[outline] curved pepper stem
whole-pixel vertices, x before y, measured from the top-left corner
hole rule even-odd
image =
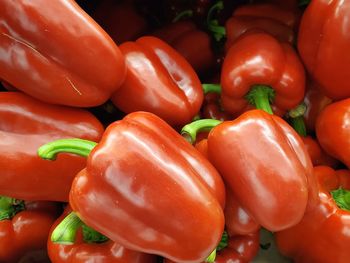
[[[210,93],[214,93],[221,94],[221,85],[219,84],[202,84],[202,87],[204,94]]]
[[[51,235],[51,241],[55,243],[64,244],[72,244],[75,242],[77,231],[80,227],[82,228],[83,240],[87,243],[102,243],[108,241],[109,239],[103,235],[88,226],[84,224],[81,220],[76,214],[75,212],[71,212],[62,220],[60,224],[58,224],[54,230]]]
[[[306,128],[303,115],[305,114],[307,107],[305,103],[302,103],[295,108],[291,110],[288,113],[289,118],[290,116],[290,121],[293,128],[297,131],[300,136],[305,137],[307,136]]]
[[[270,103],[272,103],[275,97],[275,92],[271,87],[263,85],[256,85],[251,88],[251,89],[247,94],[245,97],[248,101],[249,103],[253,105],[258,109],[264,110],[266,112],[270,114],[274,114],[271,108]]]
[[[214,33],[214,39],[215,37],[216,41],[220,41],[222,38],[226,37],[226,31],[225,27],[221,26],[219,26],[218,20],[212,18],[215,11],[219,11],[224,9],[224,6],[223,1],[219,1],[211,7],[208,13],[207,20],[208,29],[209,31]]]
[[[221,123],[222,123],[222,121],[211,119],[201,119],[188,124],[183,127],[181,131],[181,135],[190,143],[192,144],[196,141],[196,137],[198,132],[206,131],[210,131],[213,128]]]
[[[210,263],[215,262],[216,256],[216,249],[214,250],[213,251],[206,259],[205,262],[206,262]]]
[[[75,212],[72,212],[66,216],[56,227],[52,233],[51,236],[51,241],[55,243],[66,244],[73,244],[75,240],[77,231],[83,224],[83,223],[80,219],[76,214]]]
[[[339,189],[332,191],[331,190],[331,194],[336,203],[339,208],[345,210],[350,211],[350,191],[342,188],[339,188]]]
[[[175,23],[184,18],[188,18],[193,16],[193,11],[190,9],[186,9],[188,10],[185,10],[179,13],[172,21],[172,23]]]
[[[2,196],[0,196],[0,221],[3,220],[7,220],[11,219],[19,212],[24,210],[25,208],[24,201],[13,198]]]
[[[41,158],[51,160],[55,160],[58,154],[61,153],[70,153],[78,155],[85,157],[87,157],[95,146],[97,145],[97,143],[92,141],[74,138],[75,139],[62,139],[51,142],[46,144],[42,146],[38,149],[38,154]]]
[[[206,258],[205,262],[215,262],[216,256],[216,252],[221,250],[227,247],[228,245],[228,235],[226,231],[224,231],[222,235],[222,237],[219,244],[218,245],[214,251]]]

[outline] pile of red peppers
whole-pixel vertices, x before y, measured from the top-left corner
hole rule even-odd
[[[255,262],[258,251],[270,249],[260,240],[261,229],[272,233],[279,253],[287,260],[298,263],[350,263],[350,87],[347,80],[350,75],[350,2],[339,0],[108,0],[95,1],[80,0],[0,0],[0,263],[154,263]]]

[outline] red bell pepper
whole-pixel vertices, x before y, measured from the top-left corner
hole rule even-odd
[[[205,96],[205,98],[203,104],[201,108],[201,118],[208,119],[216,119],[221,121],[230,120],[232,119],[232,116],[228,113],[223,110],[220,104],[220,102],[221,86],[218,84],[202,84],[203,89]]]
[[[226,188],[226,199],[224,212],[225,218],[225,227],[227,232],[230,236],[241,235],[246,235],[256,233],[260,228],[260,226],[247,212],[239,203],[230,188]],[[209,158],[208,151],[208,139],[203,139],[198,142],[198,136],[195,145],[196,149],[202,153],[207,159]]]
[[[120,44],[126,41],[131,41],[136,39],[146,32],[148,28],[147,22],[137,11],[135,6],[133,6],[133,3],[119,3],[115,1],[111,0],[104,0],[99,3],[96,9],[93,13],[92,16],[103,28],[116,43]]]
[[[350,215],[349,188],[344,189],[344,184],[339,182],[337,172],[326,166],[319,166],[314,168],[314,176],[318,179],[319,191],[318,196],[320,201],[310,209],[305,215],[300,223],[293,227],[275,234],[276,239],[279,250],[285,255],[292,258],[297,263],[321,262],[328,263],[345,263],[349,261],[350,255],[350,251],[348,245],[350,241],[350,237],[347,230],[350,228]],[[350,177],[346,177],[346,187],[350,185]]]
[[[313,166],[317,166],[322,165],[329,166],[335,168],[339,165],[339,161],[333,158],[324,151],[319,144],[317,140],[310,136],[305,136],[307,137],[302,137],[302,139],[306,147],[308,153],[312,162]]]
[[[195,148],[190,145],[174,130],[161,119],[153,114],[144,112],[138,112],[127,115],[123,120],[111,124],[106,130],[100,143],[95,147],[96,143],[81,141],[81,146],[74,144],[72,149],[69,145],[70,141],[64,140],[45,145],[39,149],[39,155],[44,158],[53,159],[59,151],[72,152],[88,156],[87,167],[78,174],[73,182],[70,194],[70,203],[72,208],[85,223],[114,241],[132,250],[158,254],[176,261],[187,262],[192,262],[204,260],[213,251],[220,240],[224,226],[224,218],[222,208],[224,203],[225,193],[223,182],[216,170]]]
[[[215,66],[215,58],[214,53],[211,46],[211,40],[209,36],[206,32],[199,30],[193,22],[187,21],[179,21],[165,26],[151,34],[165,41],[180,53],[191,65],[195,70],[197,72],[201,73],[206,72],[211,69]]]
[[[156,263],[156,256],[135,251],[129,250],[110,240],[99,233],[88,227],[83,223],[79,224],[74,231],[77,230],[74,243],[72,244],[61,244],[52,242],[50,237],[53,231],[59,223],[61,223],[70,210],[68,207],[59,219],[58,218],[51,228],[50,235],[47,242],[48,253],[52,263],[64,263],[66,262],[83,263],[87,262],[92,263],[137,263]]]
[[[275,20],[268,18],[258,17],[254,17],[243,15],[239,16],[234,16],[227,20],[225,28],[227,33],[227,39],[225,45],[226,53],[232,45],[242,36],[247,33],[257,32],[266,33],[270,34],[277,39],[282,42],[287,42],[293,44],[295,40],[295,34],[292,28]]]
[[[189,134],[193,141],[196,130],[205,129],[218,125],[210,131],[208,138],[208,147],[209,159],[218,170],[223,178],[226,184],[235,195],[239,203],[256,222],[272,232],[288,228],[298,223],[301,219],[307,207],[307,203],[311,204],[316,201],[317,195],[314,178],[312,176],[312,164],[304,145],[299,136],[283,119],[260,110],[252,110],[245,113],[233,121],[227,121],[217,125],[218,121],[208,120],[201,120],[183,128],[183,132]]]
[[[153,37],[143,37],[134,42],[127,42],[121,45],[120,48],[125,57],[127,65],[127,75],[122,87],[113,94],[112,100],[115,105],[125,113],[130,113],[136,111],[146,111],[151,112],[162,118],[171,125],[183,125],[191,121],[194,116],[198,113],[203,100],[203,93],[200,81],[195,72],[186,60],[176,51],[160,39]]]
[[[316,120],[319,114],[326,106],[332,102],[332,100],[323,94],[319,89],[315,83],[309,80],[307,84],[307,87],[304,99],[304,102],[306,106],[306,110],[304,114],[304,119],[307,131],[311,133],[315,133],[315,128]]]
[[[233,16],[246,16],[266,18],[276,20],[285,25],[291,28],[295,28],[298,24],[298,19],[299,17],[297,13],[297,9],[292,7],[288,8],[283,7],[274,3],[259,3],[253,4],[243,5],[234,10]]]
[[[293,48],[289,45],[285,43],[281,43],[271,36],[263,33],[257,33],[244,36],[231,47],[224,61],[221,74],[222,95],[221,96],[223,108],[230,113],[234,114],[238,114],[245,110],[250,103],[254,105],[258,108],[266,111],[272,113],[269,103],[271,101],[278,108],[285,111],[293,108],[299,104],[303,99],[305,86],[305,74],[303,66]]]
[[[6,197],[0,197],[0,262],[12,263],[23,262],[22,260],[32,254],[40,252],[41,253],[46,250],[46,242],[49,234],[50,228],[53,223],[58,216],[59,212],[59,208],[56,203],[43,201],[39,202],[35,201],[26,202]]]
[[[350,53],[343,51],[348,49],[350,42],[349,38],[350,34],[347,29],[350,25],[350,2],[338,0],[331,1],[313,0],[308,6],[302,17],[298,38],[298,49],[301,57],[309,73],[316,82],[323,93],[330,98],[336,100],[348,98],[350,95],[350,90],[347,85],[349,74],[348,69],[350,66]]]
[[[69,192],[74,176],[87,164],[83,158],[71,155],[63,155],[54,163],[44,161],[37,156],[37,150],[39,146],[52,140],[75,137],[92,140],[97,142],[101,138],[103,131],[103,127],[99,121],[89,112],[82,110],[46,104],[19,92],[0,92],[0,116],[1,120],[0,129],[1,138],[0,147],[0,165],[1,169],[0,184],[0,195],[10,196],[15,198],[27,200],[38,200],[67,201]]]
[[[208,25],[209,31],[213,32],[216,39],[218,40],[225,36],[226,40],[225,47],[227,51],[238,38],[247,33],[258,32],[264,32],[276,37],[279,41],[284,42],[294,43],[295,37],[294,29],[295,29],[299,19],[299,15],[292,9],[286,9],[274,4],[265,3],[263,4],[252,4],[242,5],[234,10],[233,14],[226,22],[224,27],[218,25],[217,21],[211,18],[214,9],[223,9],[223,2],[220,1],[212,7],[208,17]]]
[[[259,248],[259,240],[260,234],[258,230],[252,234],[242,236],[238,235],[234,236],[229,236],[225,233],[217,249],[216,257],[213,263],[242,263],[251,262],[258,252]],[[173,261],[164,258],[164,263],[173,263]]]
[[[118,88],[125,77],[125,64],[121,52],[108,35],[72,0],[59,0],[55,1],[37,0],[29,1],[20,0],[16,1],[2,1],[0,11],[1,22],[0,29],[0,78],[8,82],[17,88],[32,96],[49,103],[86,107],[99,105],[106,101],[114,91]]]
[[[342,162],[350,168],[350,149],[349,138],[350,134],[349,119],[350,103],[350,99],[346,99],[341,101],[335,102],[326,106],[323,110],[319,115],[316,122],[316,133],[318,141],[323,149],[330,155],[334,157]]]

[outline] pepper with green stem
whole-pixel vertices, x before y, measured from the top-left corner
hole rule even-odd
[[[70,193],[70,205],[80,218],[89,226],[126,248],[147,253],[154,253],[176,261],[189,262],[205,260],[214,249],[220,241],[224,226],[224,219],[223,210],[225,199],[225,188],[220,176],[212,165],[163,120],[153,114],[144,112],[136,112],[126,116],[123,120],[114,123],[107,127],[101,141],[96,147],[94,142],[90,145],[85,141],[81,144],[77,144],[77,140],[69,141],[58,141],[42,146],[39,150],[39,155],[46,159],[54,159],[56,154],[60,152],[68,152],[79,153],[83,147],[83,156],[92,149],[87,160],[87,167],[80,172],[74,179]]]
[[[214,120],[200,120],[184,127],[182,132],[191,142],[195,141],[197,132],[211,129],[208,136],[208,155],[211,162],[217,169],[228,187],[236,197],[239,203],[256,222],[270,231],[279,231],[297,224],[301,219],[306,209],[307,203],[313,203],[317,197],[314,178],[312,176],[312,163],[301,139],[295,131],[284,120],[277,116],[269,114],[261,110],[252,110],[244,113],[235,120],[222,122]],[[293,202],[289,199],[293,195]]]
[[[47,239],[49,235],[50,227],[58,216],[60,209],[56,202],[44,201],[24,201],[8,197],[0,196],[0,203],[0,262],[13,263],[20,262],[21,258],[28,256],[32,253],[41,251],[44,257],[45,255]]]
[[[238,115],[251,107],[250,104],[271,114],[272,110],[270,104],[281,111],[289,110],[295,107],[303,100],[305,89],[305,74],[303,66],[298,56],[294,50],[289,44],[280,42],[269,34],[263,33],[254,33],[242,37],[231,47],[224,61],[221,74],[221,79],[222,91],[221,100],[223,108],[228,112],[232,114]]]

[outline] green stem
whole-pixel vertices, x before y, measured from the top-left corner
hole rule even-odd
[[[62,153],[70,153],[78,155],[85,157],[87,157],[95,146],[98,144],[96,142],[80,139],[75,138],[73,139],[63,139],[54,141],[46,144],[42,146],[38,149],[38,154],[41,158],[51,160],[55,160],[57,156],[57,154]]]
[[[228,239],[229,239],[228,235],[226,231],[224,231],[222,235],[222,237],[219,244],[218,245],[215,250],[213,250],[211,254],[206,258],[205,262],[215,262],[216,256],[216,252],[221,250],[227,247],[228,245]]]
[[[201,119],[188,124],[183,127],[181,131],[181,135],[188,141],[192,144],[196,141],[196,136],[198,132],[205,131],[209,131],[213,128],[223,122],[220,122],[222,121],[211,119]]]
[[[204,94],[210,93],[214,93],[221,94],[221,85],[219,84],[202,84],[202,87]]]
[[[216,249],[218,251],[219,251],[227,247],[228,245],[228,241],[229,237],[227,232],[225,230],[222,235],[222,237],[219,244],[218,245]]]
[[[214,249],[212,253],[206,258],[205,262],[211,262],[209,263],[215,262],[216,256],[216,249]]]
[[[73,244],[75,240],[77,230],[84,224],[76,214],[75,212],[72,212],[66,216],[56,227],[52,233],[51,236],[51,241],[55,243],[64,244]]]
[[[305,114],[307,107],[305,103],[301,103],[296,107],[288,112],[288,116],[290,117],[290,121],[293,128],[297,131],[300,136],[305,137],[307,136],[306,128],[303,115]]]
[[[3,220],[7,220],[11,219],[19,212],[24,210],[25,208],[25,206],[24,201],[13,198],[2,196],[0,196],[0,221]]]
[[[307,134],[304,120],[303,116],[299,116],[295,118],[291,118],[291,122],[292,126],[294,129],[300,136],[305,137],[307,136]]]
[[[186,9],[188,10],[185,10],[179,13],[172,21],[172,23],[173,23],[177,22],[183,18],[185,18],[192,17],[193,15],[193,11],[190,9]]]
[[[223,1],[219,1],[211,7],[208,13],[207,19],[207,23],[209,31],[214,33],[214,36],[217,41],[219,41],[224,37],[226,37],[226,31],[225,27],[221,26],[219,26],[218,20],[212,18],[215,11],[216,12],[224,9],[224,6]]]
[[[105,236],[95,230],[91,228],[85,224],[83,224],[82,227],[83,236],[83,240],[87,243],[102,243],[108,241],[109,239]]]
[[[339,189],[331,191],[331,194],[332,196],[339,208],[345,210],[350,211],[350,191],[342,188],[339,188]]]
[[[264,110],[266,112],[270,114],[273,114],[273,112],[270,105],[273,101],[275,96],[275,92],[274,91],[271,87],[263,85],[254,85],[245,97],[248,101],[249,103],[253,105],[258,109]]]

